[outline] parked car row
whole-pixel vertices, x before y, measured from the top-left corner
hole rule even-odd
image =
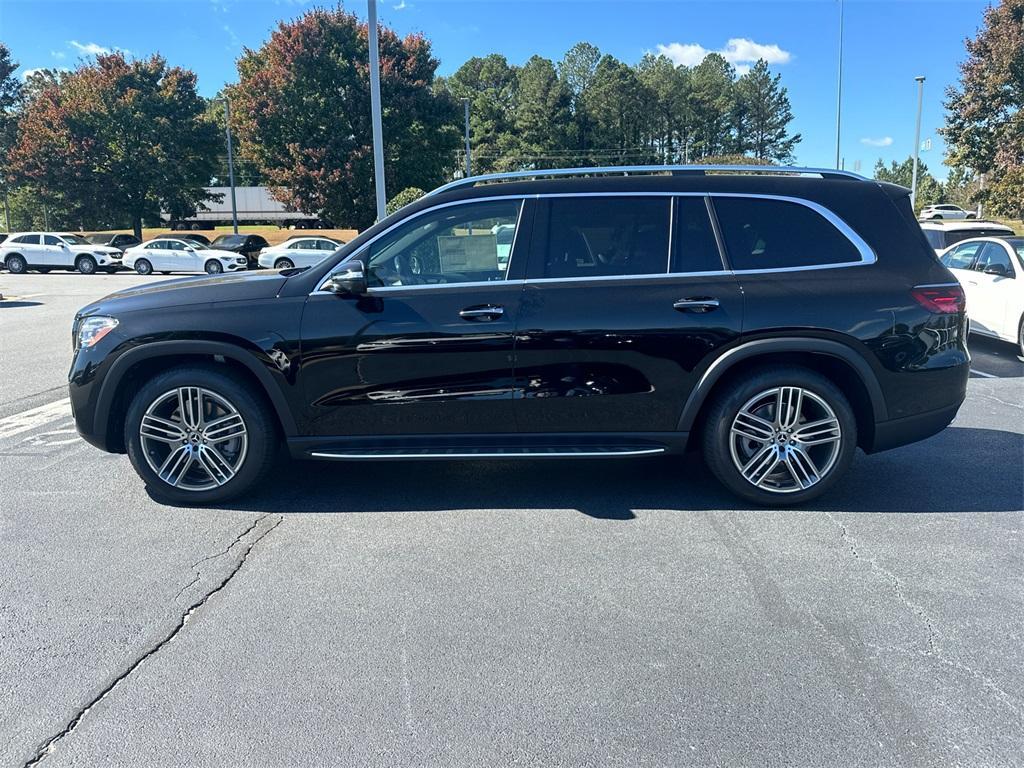
[[[163,233],[146,242],[127,234],[99,233],[84,237],[75,233],[26,232],[12,234],[0,240],[0,266],[15,274],[32,270],[44,273],[57,269],[93,274],[98,271],[113,272],[122,269],[134,270],[140,274],[183,272],[202,272],[216,274],[260,267],[275,269],[312,266],[336,251],[341,243],[328,237],[294,237],[277,246],[271,246],[261,235],[229,234],[218,236],[212,243],[204,235],[193,233]]]

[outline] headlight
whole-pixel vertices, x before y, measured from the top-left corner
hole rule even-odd
[[[118,326],[119,322],[116,318],[103,316],[92,316],[82,320],[78,330],[77,340],[79,348],[89,348],[93,346]]]

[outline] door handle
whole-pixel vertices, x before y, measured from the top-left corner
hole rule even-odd
[[[487,321],[496,319],[500,317],[504,314],[504,309],[502,306],[488,305],[468,307],[460,311],[460,317],[467,320],[482,320]]]
[[[709,297],[691,297],[693,298],[680,299],[673,304],[674,309],[683,312],[706,313],[718,308],[720,304],[718,299]]]

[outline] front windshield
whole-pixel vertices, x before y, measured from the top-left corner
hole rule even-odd
[[[62,239],[70,244],[81,245],[88,245],[91,243],[84,238],[76,234],[61,234],[60,236]]]
[[[92,244],[106,244],[112,241],[114,234],[92,234],[85,239]]]
[[[213,241],[212,245],[237,245],[242,243],[246,240],[244,235],[223,235],[218,237]]]
[[[210,247],[198,241],[192,240],[190,239],[181,241],[184,246],[192,248],[196,250],[205,250],[210,249]]]

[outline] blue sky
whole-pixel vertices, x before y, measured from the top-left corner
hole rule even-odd
[[[796,150],[800,165],[829,166],[834,164],[838,11],[838,0],[717,2],[624,0],[605,2],[590,0],[475,0],[380,0],[379,19],[401,33],[422,32],[432,41],[442,74],[450,73],[471,56],[499,52],[519,64],[535,53],[557,60],[575,43],[583,39],[631,64],[646,52],[663,50],[685,64],[698,60],[703,51],[726,51],[739,68],[755,54],[765,55],[788,87],[796,118],[792,127],[805,137]],[[942,92],[957,79],[957,64],[964,56],[963,39],[978,29],[987,2],[972,0],[846,0],[843,117],[841,151],[848,169],[859,163],[868,176],[876,159],[903,159],[912,152],[916,96],[915,75],[926,75],[922,138],[933,138],[932,149],[921,157],[943,179],[942,142],[935,131],[943,124]],[[279,21],[300,15],[311,4],[299,0],[0,0],[0,35],[24,70],[42,67],[68,67],[102,49],[120,48],[138,56],[160,51],[171,63],[196,70],[201,94],[209,96],[236,77],[235,61],[243,46],[259,47]],[[354,0],[344,5],[364,17],[366,0]]]

